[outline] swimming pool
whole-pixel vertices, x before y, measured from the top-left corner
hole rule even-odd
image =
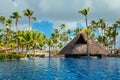
[[[70,58],[50,58],[52,59],[46,58],[37,58],[33,59],[23,60],[18,60],[8,61],[6,60],[0,61],[0,80],[120,80],[120,58],[111,58],[93,59],[88,59]]]

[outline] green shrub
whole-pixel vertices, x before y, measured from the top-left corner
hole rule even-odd
[[[11,53],[7,54],[3,53],[1,54],[0,52],[0,59],[18,59],[26,57],[25,56],[25,54],[13,54]]]
[[[120,54],[109,54],[108,57],[120,57]]]
[[[29,58],[35,56],[32,54],[27,54],[28,59]]]

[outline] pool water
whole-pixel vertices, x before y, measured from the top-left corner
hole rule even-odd
[[[88,59],[70,58],[50,58],[52,59],[46,58],[34,58],[36,59],[20,60],[15,60],[11,61],[3,60],[0,61],[0,80],[120,80],[120,58],[111,58],[93,59]]]

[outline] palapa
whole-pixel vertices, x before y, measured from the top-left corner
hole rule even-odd
[[[71,55],[87,55],[87,45],[88,47],[88,54],[92,55],[96,55],[107,56],[108,55],[108,51],[94,40],[89,37],[87,37],[87,35],[84,31],[80,31],[75,38],[66,45],[60,52],[60,54]]]

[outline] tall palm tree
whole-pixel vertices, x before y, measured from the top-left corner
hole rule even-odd
[[[2,29],[0,29],[0,48],[4,47],[3,38],[4,38],[4,34],[2,33]]]
[[[36,18],[37,17],[33,16],[33,11],[29,9],[27,9],[23,11],[25,17],[26,16],[27,16],[29,21],[29,32],[31,30],[30,23],[30,19],[36,20]]]
[[[100,35],[99,30],[98,22],[94,20],[91,21],[91,26],[96,34],[97,33],[99,33],[94,35],[99,36]]]
[[[10,42],[11,42],[11,37],[12,39],[11,35],[12,31],[8,28],[5,28],[4,34],[4,38],[3,41],[6,49],[6,53],[7,53],[7,49]]]
[[[18,12],[13,12],[13,13],[10,17],[10,18],[15,19],[15,23],[17,35],[19,35],[18,30],[18,22],[20,18],[22,18]],[[19,51],[19,39],[15,40],[17,41],[18,49],[18,53]]]
[[[15,35],[13,37],[14,40],[13,41],[15,42],[17,38],[18,42],[17,41],[18,45],[15,47],[18,47],[18,52],[20,47],[21,49],[21,53],[24,53],[24,48],[26,48],[26,44],[25,46],[26,43],[24,39],[24,35],[27,33],[24,31],[18,31],[18,34],[15,33]]]
[[[13,14],[9,17],[16,20],[15,22],[16,28],[17,33],[18,31],[18,22],[20,18],[22,18],[18,12],[13,12]]]
[[[32,37],[31,32],[27,31],[24,31],[22,35],[18,37],[22,42],[23,45],[24,43],[26,50],[26,56],[27,58],[27,54],[30,47],[32,41]]]
[[[6,22],[6,18],[4,16],[0,16],[0,21],[4,26],[5,27]]]
[[[106,29],[106,24],[104,19],[99,19],[98,23],[98,27],[101,28],[102,32],[102,37],[104,35],[105,27]]]
[[[66,45],[68,40],[67,32],[64,32],[60,34],[61,38],[60,36],[60,40],[62,40],[63,44]],[[58,39],[58,41],[59,41],[59,40]]]
[[[88,21],[88,16],[90,9],[91,8],[85,8],[81,11],[78,12],[82,14],[85,16],[86,27],[88,28],[88,23],[87,19]],[[89,55],[88,50],[88,46],[89,46],[87,42],[87,55],[88,57]],[[87,40],[88,42],[88,33],[87,35]]]
[[[113,35],[114,46],[114,50],[116,47],[116,38],[119,33],[118,33],[117,29],[120,28],[118,25],[119,24],[114,23],[116,24],[113,24],[113,30],[112,30],[113,32],[112,37]]]
[[[106,28],[105,32],[105,36],[109,37],[108,38],[108,42],[107,40],[108,43],[107,43],[110,48],[113,44],[114,43],[113,38],[113,28],[114,27],[110,26]],[[102,37],[101,38],[102,40]]]
[[[41,39],[44,35],[42,33],[35,31],[30,31],[31,33],[31,39],[32,39],[31,43],[33,48],[33,53],[35,57],[35,54],[36,50],[35,52],[38,42],[39,44],[40,37]]]
[[[6,28],[6,31],[8,31],[7,35],[9,36],[8,39],[9,41],[8,42],[9,44],[6,44],[8,46],[10,44],[11,45],[10,43],[12,42],[12,36],[13,30],[12,32],[11,26],[13,26],[12,19],[10,17],[7,21],[6,19],[6,26],[9,26],[9,28]]]
[[[90,9],[91,8],[85,8],[81,11],[78,12],[82,14],[85,16],[86,27],[88,27],[88,21],[87,20]]]

